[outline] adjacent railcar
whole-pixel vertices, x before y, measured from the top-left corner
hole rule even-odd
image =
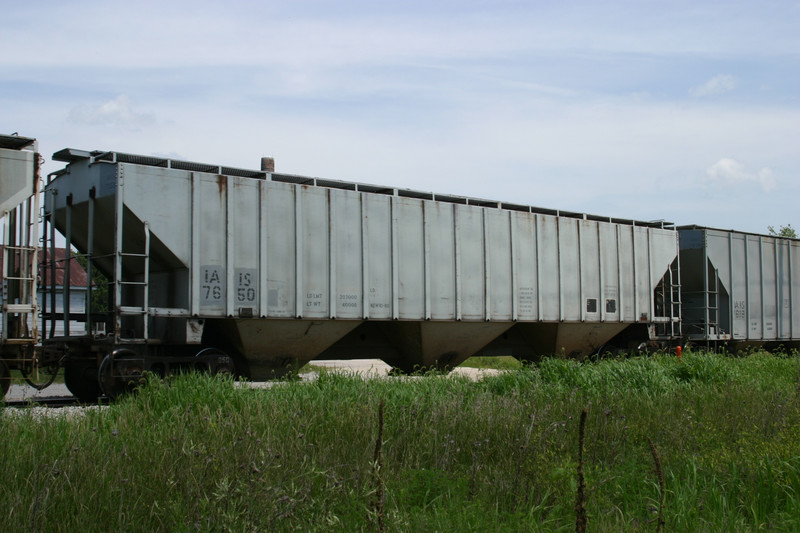
[[[35,350],[38,343],[37,320],[37,301],[36,266],[38,262],[38,214],[39,158],[36,139],[12,135],[0,135],[0,222],[2,229],[0,250],[0,349],[0,399],[10,386],[10,370],[17,369],[33,384],[38,386]]]
[[[217,166],[119,153],[65,149],[53,156],[69,165],[52,176],[45,190],[45,220],[108,278],[108,306],[102,311],[89,296],[85,332],[68,331],[62,337],[46,336],[46,351],[65,353],[67,383],[78,396],[91,397],[102,389],[111,396],[144,370],[167,372],[174,366],[192,365],[240,373],[256,381],[278,376],[316,357],[379,357],[398,369],[449,368],[476,354],[509,353],[528,360],[544,354],[588,355],[630,326],[642,328],[646,336],[670,339],[679,334],[678,232],[668,224],[614,219],[455,196]]]
[[[695,226],[679,227],[682,286],[682,321],[685,338],[692,342],[710,346],[724,343],[735,349],[750,346],[800,348],[800,240]]]

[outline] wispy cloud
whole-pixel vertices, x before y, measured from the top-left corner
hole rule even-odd
[[[441,60],[449,58],[499,57],[510,54],[593,53],[603,56],[616,53],[653,55],[696,54],[712,57],[734,51],[741,54],[780,53],[797,49],[793,31],[796,19],[792,6],[757,7],[759,17],[749,16],[750,9],[726,9],[695,2],[675,2],[657,9],[650,3],[570,1],[561,5],[544,2],[458,2],[444,9],[436,2],[339,2],[333,10],[327,2],[255,2],[238,0],[222,3],[205,0],[162,2],[143,0],[135,3],[109,0],[106,4],[129,27],[143,28],[135,32],[120,32],[116,26],[96,23],[96,3],[87,1],[65,3],[47,0],[39,3],[19,6],[0,20],[0,30],[8,42],[23,41],[34,30],[47,37],[28,43],[27,54],[13,54],[0,58],[0,65],[82,65],[89,56],[93,65],[140,67],[178,67],[228,64],[316,68],[342,65]],[[709,40],[707,19],[715,17],[714,37]]]
[[[706,173],[709,180],[716,183],[720,183],[724,185],[738,185],[744,183],[757,183],[765,193],[769,193],[777,188],[777,182],[773,175],[771,168],[767,167],[762,168],[756,172],[749,172],[744,165],[734,159],[728,158],[723,158],[707,169]]]
[[[68,121],[79,124],[92,125],[110,125],[140,127],[154,124],[156,120],[154,115],[136,111],[127,96],[123,94],[112,100],[98,104],[91,105],[87,104],[77,106],[71,109],[68,116]]]
[[[727,74],[722,74],[715,76],[704,83],[689,90],[691,95],[699,98],[720,95],[734,90],[737,86],[737,80],[734,76]]]

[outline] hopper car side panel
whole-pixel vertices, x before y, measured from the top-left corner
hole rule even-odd
[[[203,317],[238,316],[244,306],[264,317],[438,320],[512,320],[580,321],[613,318],[633,322],[652,315],[651,290],[675,255],[674,231],[498,209],[241,178],[119,164],[126,212],[123,237],[122,251],[140,251],[144,222],[157,246],[150,260],[163,269],[186,268],[194,273],[187,311]],[[76,217],[81,195],[63,190],[68,178],[87,190],[95,183],[74,177],[79,169],[53,182],[57,213],[62,199],[72,194],[73,225],[85,227]],[[113,234],[95,231],[95,248],[112,249]],[[77,232],[72,231],[74,244],[86,245]],[[98,227],[110,224],[99,216]]]

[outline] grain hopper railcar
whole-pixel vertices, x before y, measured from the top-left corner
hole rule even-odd
[[[747,347],[800,348],[800,240],[696,226],[680,226],[679,230],[682,289],[682,326],[686,340],[700,345],[713,346],[723,343],[734,350]]]
[[[143,371],[168,372],[175,367],[195,366],[240,373],[256,381],[276,377],[315,358],[380,358],[398,369],[453,367],[472,355],[504,353],[527,359],[555,353],[581,357],[634,329],[638,339],[672,339],[680,337],[678,233],[669,223],[620,220],[490,201],[354,183],[224,167],[113,152],[64,149],[53,156],[69,165],[51,176],[45,190],[46,245],[53,246],[55,230],[109,280],[108,304],[104,310],[89,295],[86,313],[46,313],[44,348],[49,358],[64,358],[67,384],[76,395],[88,399],[103,390],[112,397]],[[68,318],[85,320],[85,331],[69,331]],[[65,335],[53,336],[56,319],[63,320]]]
[[[37,386],[46,386],[50,380],[40,384],[38,380],[39,363],[36,350],[39,340],[37,328],[37,299],[36,270],[38,261],[39,209],[39,157],[36,139],[12,135],[0,135],[0,222],[2,226],[2,240],[0,248],[0,303],[0,400],[11,385],[10,370],[19,370],[30,383]]]

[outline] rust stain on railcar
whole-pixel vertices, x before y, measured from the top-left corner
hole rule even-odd
[[[216,175],[217,186],[218,184],[219,194],[220,198],[223,198],[226,192],[227,188],[227,176],[220,174]]]

